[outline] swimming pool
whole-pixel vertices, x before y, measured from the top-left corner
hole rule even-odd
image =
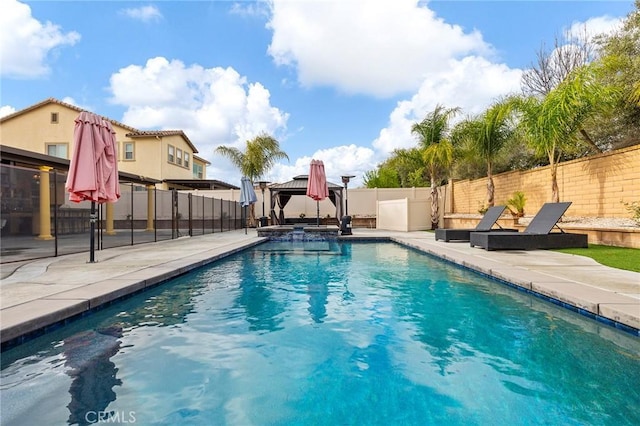
[[[90,424],[94,423],[259,425],[426,424],[640,424],[640,339],[394,243],[264,243],[112,306],[2,354],[2,424]]]

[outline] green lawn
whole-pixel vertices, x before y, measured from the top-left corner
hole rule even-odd
[[[589,257],[601,264],[612,267],[636,272],[640,272],[640,249],[617,247],[598,245],[591,245],[586,249],[582,248],[560,249],[555,251]]]

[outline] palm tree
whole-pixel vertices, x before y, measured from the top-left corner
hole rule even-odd
[[[477,118],[470,118],[459,123],[455,126],[454,130],[460,143],[467,144],[472,152],[485,162],[486,166],[487,180],[487,195],[486,204],[488,208],[494,206],[494,198],[495,188],[493,178],[493,168],[496,160],[506,142],[512,137],[513,133],[512,126],[510,125],[511,109],[509,103],[505,101],[496,102]]]
[[[441,105],[437,105],[434,110],[430,113],[419,123],[412,124],[411,132],[417,135],[425,164],[429,175],[431,192],[431,225],[432,229],[436,229],[439,222],[439,212],[438,201],[437,180],[438,174],[447,170],[450,166],[453,160],[453,147],[449,139],[447,139],[449,127],[449,119],[454,115],[459,112],[459,108],[451,108],[447,109]]]
[[[576,70],[565,80],[543,98],[529,97],[525,98],[519,97],[510,98],[510,104],[519,114],[519,127],[529,144],[541,155],[546,155],[549,162],[551,174],[551,202],[559,202],[559,193],[557,181],[557,168],[559,159],[563,153],[570,151],[577,141],[576,135],[584,124],[588,120],[605,108],[612,106],[618,93],[616,89],[598,83],[595,66],[585,66]]]
[[[241,171],[242,175],[248,177],[252,182],[266,174],[275,164],[280,159],[289,159],[288,155],[280,149],[279,142],[274,138],[262,132],[261,134],[250,140],[246,141],[246,147],[244,152],[234,147],[220,146],[216,148],[216,152],[228,158]],[[255,205],[251,203],[250,210],[250,225],[255,226]]]

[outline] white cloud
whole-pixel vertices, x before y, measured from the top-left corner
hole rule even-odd
[[[64,97],[60,100],[63,102],[77,107],[87,111],[95,111],[95,107],[88,105],[82,104],[76,101],[74,98],[70,97]]]
[[[375,1],[327,1],[297,2],[274,0],[272,4],[272,17],[268,25],[273,31],[273,37],[268,51],[277,64],[295,67],[299,83],[305,86],[332,86],[348,93],[360,93],[384,97],[413,91],[419,88],[425,77],[446,71],[451,60],[473,54],[490,55],[492,50],[478,32],[466,33],[458,26],[447,24],[427,8],[419,5],[417,0]]]
[[[412,124],[420,121],[439,104],[447,108],[461,107],[462,113],[458,119],[462,119],[464,115],[472,115],[481,113],[492,102],[505,95],[519,91],[522,71],[518,69],[511,69],[502,64],[494,64],[483,58],[470,56],[460,60],[450,60],[447,71],[432,75],[425,79],[417,93],[410,99],[399,102],[390,115],[389,125],[380,131],[378,138],[373,143],[374,148],[383,154],[387,154],[397,148],[407,148],[416,146],[416,140],[410,132]]]
[[[247,17],[269,18],[269,11],[266,3],[260,2],[235,2],[231,7],[229,11],[230,14],[235,15]]]
[[[0,106],[0,118],[14,113],[17,110],[13,107],[8,105],[3,105],[5,106]]]
[[[312,157],[323,160],[329,179],[338,180],[342,174],[355,174],[354,185],[361,184],[364,173],[375,168],[394,149],[415,146],[416,141],[410,132],[411,124],[420,120],[438,104],[462,108],[464,114],[478,114],[496,98],[519,90],[521,70],[490,62],[494,51],[477,32],[465,34],[461,28],[444,22],[431,11],[412,0],[403,0],[396,2],[364,2],[355,1],[333,2],[293,2],[274,0],[272,4],[272,16],[268,26],[274,31],[269,51],[277,64],[293,67],[297,73],[298,82],[304,86],[331,86],[348,93],[359,93],[375,96],[389,96],[404,92],[414,94],[396,104],[396,108],[390,112],[389,121],[369,147],[351,145],[331,148],[316,152],[313,156],[292,159],[292,164],[279,164],[272,171],[268,179],[279,182],[286,181],[299,174],[306,174]]]
[[[411,125],[420,120],[439,103],[449,107],[460,107],[465,115],[479,113],[497,98],[520,89],[521,70],[492,62],[495,50],[485,42],[479,32],[465,33],[462,28],[445,22],[417,0],[379,1],[366,2],[350,0],[338,2],[328,1],[296,2],[273,0],[272,5],[272,17],[268,24],[274,34],[268,51],[276,64],[294,68],[301,86],[330,86],[347,93],[357,93],[379,97],[392,96],[407,93],[409,97],[399,101],[389,116],[388,125],[382,129],[370,148],[352,146],[332,148],[316,154],[324,156],[326,169],[336,169],[334,179],[342,174],[356,174],[358,184],[367,170],[371,170],[395,149],[416,146],[416,141],[410,132]],[[311,158],[303,158],[290,165],[279,167],[274,171],[278,178],[287,180],[296,174],[304,174]]]
[[[574,22],[567,28],[563,30],[564,44],[555,49],[551,54],[551,58],[557,60],[560,52],[564,52],[568,54],[573,51],[579,53],[582,51],[581,46],[586,42],[592,43],[593,51],[589,60],[593,60],[598,48],[593,42],[596,37],[600,35],[606,35],[611,34],[620,28],[622,24],[622,18],[613,18],[608,16],[593,17],[584,22]]]
[[[519,92],[522,72],[520,69],[512,69],[505,65],[492,62],[487,58],[469,55],[461,59],[452,58],[445,63],[442,71],[426,75],[417,92],[409,99],[398,102],[396,108],[391,112],[388,125],[380,131],[378,138],[372,144],[379,156],[386,156],[396,148],[408,148],[416,146],[416,139],[410,132],[412,124],[423,119],[425,115],[433,110],[438,103],[448,108],[460,107],[463,113],[452,120],[452,124],[466,115],[472,115],[480,113],[495,100],[510,93]],[[565,32],[566,39],[571,42],[571,35],[584,35],[585,29],[590,37],[602,33],[609,33],[620,25],[621,20],[608,17],[597,17],[584,22],[575,22]]]
[[[285,182],[291,180],[294,176],[301,175],[305,175],[309,173],[310,164],[312,159],[321,160],[325,163],[325,171],[328,181],[341,185],[341,175],[352,175],[357,176],[350,183],[351,187],[356,187],[362,184],[362,179],[366,171],[374,169],[379,160],[372,149],[351,144],[347,145],[318,150],[311,157],[306,156],[295,159],[294,164],[277,164],[266,178],[273,182]]]
[[[145,6],[134,8],[129,8],[120,10],[121,14],[135,20],[138,20],[146,23],[153,22],[158,22],[162,20],[163,16],[157,7],[152,5],[147,5],[149,6]]]
[[[619,29],[622,23],[622,19],[608,16],[597,17],[591,18],[584,22],[575,22],[568,28],[564,30],[565,38],[570,42],[575,37],[580,37],[584,36],[586,31],[586,36],[590,39],[599,34],[610,34],[615,30]]]
[[[462,108],[464,115],[480,113],[497,98],[519,90],[522,71],[494,61],[493,48],[484,42],[479,32],[466,33],[458,26],[447,24],[415,0],[400,0],[396,2],[326,1],[295,2],[272,0],[269,26],[273,32],[269,52],[277,64],[291,67],[296,71],[298,83],[304,86],[330,86],[347,93],[359,93],[376,97],[408,94],[389,114],[389,121],[369,147],[350,145],[329,148],[276,165],[265,178],[273,182],[284,182],[299,174],[307,174],[311,158],[323,159],[329,180],[338,183],[342,174],[356,174],[353,185],[360,185],[365,172],[372,169],[394,149],[415,146],[416,140],[410,133],[411,124],[420,120],[438,104]],[[112,101],[127,108],[122,121],[138,128],[182,129],[200,150],[198,155],[210,161],[208,177],[238,184],[239,172],[224,158],[213,153],[218,145],[230,145],[244,148],[244,142],[263,130],[286,143],[288,114],[271,105],[269,90],[258,82],[249,82],[233,68],[204,68],[199,65],[186,65],[180,61],[159,57],[150,59],[143,65],[129,65],[111,76]],[[256,10],[233,6],[231,13],[255,14]]]
[[[80,35],[73,31],[64,33],[59,26],[49,22],[43,23],[32,17],[30,7],[26,4],[13,0],[2,0],[2,12],[0,16],[0,58],[2,58],[2,65],[0,71],[3,76],[21,78],[36,78],[48,75],[49,67],[47,63],[49,56],[54,49],[67,45],[71,46],[80,40]]]
[[[205,68],[199,65],[186,66],[183,62],[176,60],[169,61],[161,56],[148,60],[144,66],[132,65],[121,69],[110,77],[110,88],[113,94],[112,102],[126,107],[122,122],[141,129],[182,129],[198,149],[198,155],[212,162],[208,170],[209,177],[230,182],[239,181],[238,172],[220,156],[214,154],[215,147],[222,145],[236,146],[243,150],[245,141],[264,131],[280,140],[285,135],[288,115],[270,104],[270,92],[259,83],[250,83],[233,68]]]

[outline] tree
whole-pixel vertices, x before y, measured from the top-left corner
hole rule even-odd
[[[418,148],[411,148],[409,149],[397,149],[393,151],[393,155],[389,160],[389,166],[396,170],[400,181],[400,187],[404,188],[417,187],[422,187],[427,186],[427,181],[425,175],[426,166],[424,160],[422,150]]]
[[[585,66],[595,59],[595,44],[590,38],[584,25],[581,34],[566,32],[564,37],[568,42],[563,44],[556,35],[553,50],[549,51],[543,46],[537,53],[537,63],[523,72],[521,84],[523,92],[526,96],[533,96],[544,97],[571,75],[573,71]],[[602,152],[602,148],[595,143],[589,132],[581,127],[579,131],[584,143],[589,146],[591,151]]]
[[[459,112],[460,108],[450,108],[448,109],[441,105],[437,105],[434,110],[430,113],[420,122],[412,125],[411,132],[417,136],[430,181],[431,195],[431,225],[432,229],[436,229],[439,222],[439,216],[438,195],[437,186],[438,182],[437,178],[439,174],[444,172],[449,169],[453,160],[453,147],[451,141],[447,138],[449,130],[449,121],[451,117]]]
[[[412,148],[408,149],[398,149],[394,150],[389,158],[377,166],[376,170],[366,172],[364,182],[365,186],[369,188],[397,188],[420,187],[427,186],[428,182],[425,178],[425,165],[422,150],[418,148]]]
[[[384,165],[380,165],[377,169],[365,172],[363,180],[364,186],[367,188],[400,188],[400,186],[397,172],[389,167],[384,167]]]
[[[608,143],[612,149],[640,143],[640,0],[636,0],[635,9],[625,18],[620,29],[609,35],[604,35],[596,38],[596,42],[600,48],[601,77],[605,83],[617,86],[621,91],[621,95],[612,114],[604,119],[594,123],[593,127],[602,140]]]
[[[494,165],[505,143],[511,138],[513,133],[512,126],[510,122],[511,112],[511,108],[508,101],[496,102],[477,118],[467,119],[457,124],[454,129],[457,139],[463,143],[466,143],[472,152],[485,163],[487,180],[487,196],[486,203],[488,207],[494,206],[494,198],[495,188],[493,179]]]
[[[529,69],[524,70],[521,81],[522,92],[526,96],[545,96],[549,93],[570,75],[576,69],[586,65],[595,59],[595,43],[591,41],[584,26],[580,34],[573,34],[567,31],[563,38],[569,42],[563,44],[557,35],[554,40],[553,49],[549,50],[543,44],[536,54],[537,62],[531,65]]]
[[[216,152],[226,157],[241,171],[242,175],[248,177],[252,182],[257,179],[263,176],[275,165],[276,161],[283,159],[289,159],[288,155],[280,149],[279,142],[274,138],[262,132],[261,134],[250,140],[246,141],[246,147],[244,152],[234,147],[220,146],[216,148]],[[250,225],[255,226],[255,206],[251,203],[250,212]]]
[[[512,97],[508,102],[511,108],[518,113],[519,129],[530,145],[540,154],[546,155],[548,159],[551,173],[551,202],[559,202],[559,194],[557,180],[557,168],[559,159],[564,152],[571,149],[575,141],[577,133],[584,123],[597,113],[613,105],[617,93],[612,87],[599,84],[596,78],[596,66],[586,66],[576,70],[548,94],[544,98],[532,97]]]

